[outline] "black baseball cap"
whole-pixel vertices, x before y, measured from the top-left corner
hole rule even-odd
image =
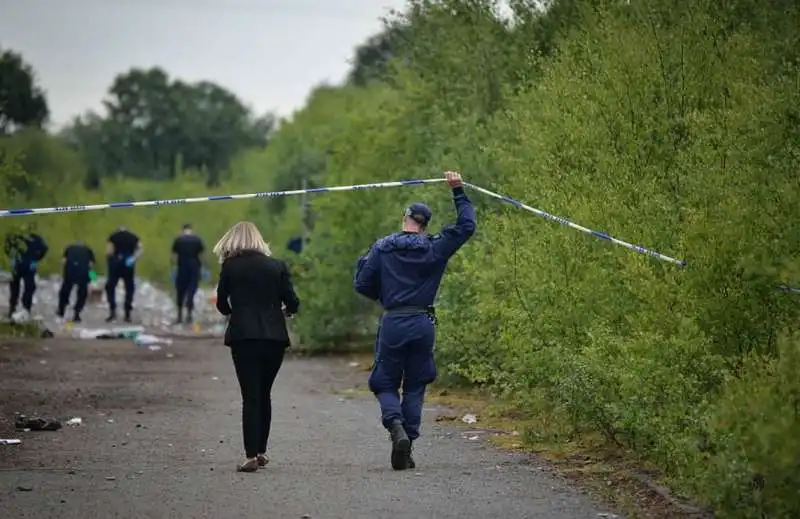
[[[418,202],[410,205],[405,211],[405,215],[420,224],[426,226],[430,221],[432,217],[432,213],[429,207],[423,203]]]

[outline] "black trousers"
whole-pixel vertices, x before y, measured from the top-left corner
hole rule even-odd
[[[231,351],[234,365],[242,396],[242,421],[244,448],[247,457],[251,458],[266,452],[271,426],[272,411],[271,400],[271,390],[284,358],[285,348],[282,343],[270,341],[245,341],[232,344]]]
[[[114,265],[109,267],[108,276],[105,288],[110,311],[115,312],[117,307],[116,302],[116,288],[120,279],[124,281],[125,291],[124,309],[127,315],[132,309],[135,288],[134,279],[135,272],[133,268],[125,266]]]
[[[24,289],[22,295],[22,307],[30,313],[32,306],[34,293],[36,289],[35,276],[35,272],[27,270],[23,272],[14,269],[10,283],[10,288],[9,315],[15,313],[20,296],[20,290],[22,282],[24,281]]]
[[[192,268],[182,269],[178,268],[175,284],[176,288],[177,304],[180,313],[184,306],[191,315],[194,305],[194,300],[196,292],[198,288],[200,276],[200,270]]]
[[[88,274],[77,275],[65,271],[59,293],[58,310],[58,314],[62,317],[69,302],[73,287],[77,286],[77,296],[74,308],[75,315],[79,315],[83,309],[87,300],[89,279]]]

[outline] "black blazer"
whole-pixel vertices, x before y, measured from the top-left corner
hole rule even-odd
[[[298,312],[300,302],[295,292],[286,263],[263,254],[257,251],[243,251],[237,255],[227,259],[222,264],[217,291],[216,307],[221,314],[230,316],[224,339],[225,345],[230,346],[238,342],[249,340],[266,340],[279,342],[288,347],[290,343],[282,302],[286,307],[286,312],[291,315]]]

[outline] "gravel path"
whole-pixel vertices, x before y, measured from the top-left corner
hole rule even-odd
[[[234,468],[241,454],[240,399],[228,351],[218,340],[179,340],[156,351],[122,340],[53,339],[0,342],[0,438],[21,438],[20,445],[0,445],[0,515],[4,518],[159,518],[315,518],[477,519],[500,518],[584,519],[616,516],[544,469],[525,455],[500,451],[462,430],[434,420],[440,409],[426,409],[423,436],[416,447],[417,470],[400,472],[390,469],[388,435],[379,427],[376,401],[356,390],[343,398],[341,390],[365,384],[366,374],[343,359],[302,359],[289,356],[275,384],[274,419],[270,448],[271,464],[256,474],[238,474]],[[51,415],[63,421],[80,416],[83,425],[50,432],[14,431],[13,413]]]

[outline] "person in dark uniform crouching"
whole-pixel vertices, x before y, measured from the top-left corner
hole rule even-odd
[[[419,436],[426,386],[436,380],[437,372],[434,357],[435,328],[434,301],[449,259],[469,240],[477,228],[474,209],[464,189],[459,173],[446,172],[446,181],[451,188],[457,215],[455,223],[444,227],[438,235],[430,236],[425,232],[433,214],[425,204],[414,203],[405,211],[402,230],[379,239],[371,247],[367,254],[358,259],[353,288],[361,295],[379,302],[385,310],[380,320],[376,340],[375,363],[368,381],[369,388],[379,401],[383,426],[389,431],[392,444],[391,465],[396,471],[416,467],[412,454],[412,444]],[[402,384],[402,401],[399,393]]]
[[[86,303],[88,292],[88,286],[90,282],[90,273],[95,263],[95,256],[93,250],[79,240],[65,248],[63,255],[63,277],[60,289],[57,314],[59,318],[63,318],[74,286],[77,288],[77,296],[73,311],[73,322],[81,322],[80,315]]]
[[[116,319],[116,288],[120,279],[124,281],[125,291],[124,309],[126,322],[131,322],[131,315],[135,290],[135,264],[142,253],[142,244],[138,236],[122,225],[116,231],[109,236],[106,249],[108,270],[106,288],[106,295],[109,306],[109,315],[106,321],[110,322]]]
[[[32,309],[33,299],[36,288],[36,275],[39,263],[46,255],[49,248],[43,237],[35,232],[35,224],[29,224],[25,232],[18,232],[7,235],[5,242],[5,251],[11,259],[11,277],[9,294],[10,296],[8,318],[12,317],[16,310],[20,295],[21,284],[25,283],[21,299],[23,308],[30,314]]]
[[[177,323],[183,322],[183,309],[186,308],[186,322],[191,323],[195,297],[203,269],[201,255],[205,249],[202,239],[194,233],[190,224],[184,224],[182,234],[175,239],[172,246],[172,261],[176,268],[173,272],[173,276],[176,290],[177,314]]]

